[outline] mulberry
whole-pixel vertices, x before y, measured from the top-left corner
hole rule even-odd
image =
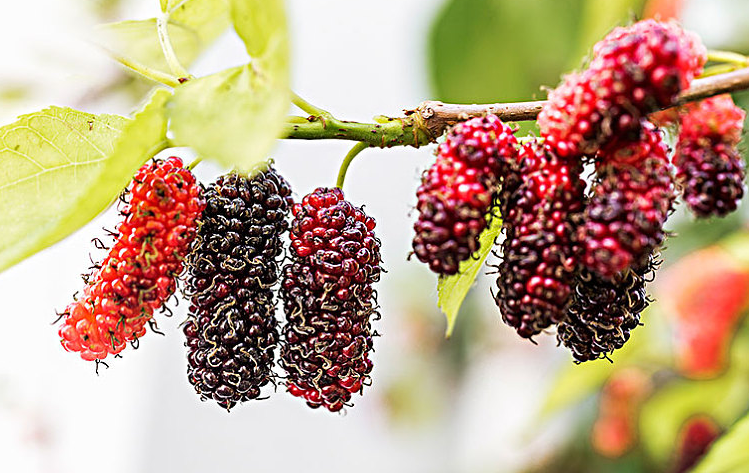
[[[690,210],[698,217],[723,216],[737,209],[738,205],[744,194],[745,164],[736,146],[740,141],[745,116],[745,112],[734,104],[729,94],[712,98],[685,107],[685,112],[681,117],[681,129],[674,159],[674,164],[677,168],[677,179],[680,185],[683,197]]]
[[[419,218],[414,226],[415,234],[413,245],[414,252],[419,260],[429,265],[431,270],[439,274],[451,275],[458,272],[460,262],[469,258],[479,247],[479,234],[487,227],[487,215],[494,202],[499,183],[509,161],[516,159],[517,151],[517,141],[511,128],[493,114],[466,121],[457,125],[448,133],[446,141],[439,146],[436,161],[429,170],[424,173],[421,186],[417,190]]]
[[[576,363],[605,358],[615,350],[621,348],[630,338],[631,331],[639,325],[642,311],[650,304],[646,292],[646,283],[652,280],[656,264],[653,255],[648,261],[616,275],[612,278],[606,278],[584,269],[577,275],[574,292],[567,319],[558,325],[557,336],[559,343],[570,349]]]
[[[570,163],[557,157],[549,149],[535,143],[523,145],[520,155],[519,170],[520,179],[515,178],[515,182],[523,182],[503,201],[506,236],[502,246],[502,259],[498,271],[496,302],[506,323],[516,329],[522,337],[529,338],[555,323],[561,322],[566,315],[575,271],[577,267],[578,247],[575,230],[584,205],[584,182],[580,177],[581,167],[579,163]]]
[[[288,228],[286,217],[293,203],[289,185],[271,166],[257,170],[251,179],[235,173],[221,177],[206,190],[206,208],[199,222],[198,234],[187,261],[189,270],[188,291],[191,295],[190,313],[184,328],[188,350],[188,379],[203,400],[212,399],[228,410],[238,403],[258,398],[262,387],[271,382],[274,353],[279,337],[272,287],[279,279],[279,258],[283,252],[281,237]]]
[[[128,190],[130,201],[121,211],[124,221],[118,225],[116,241],[105,258],[87,278],[87,284],[81,297],[66,308],[59,333],[63,347],[69,351],[79,352],[84,360],[103,360],[107,355],[120,353],[129,341],[135,345],[146,332],[146,323],[152,323],[153,311],[160,308],[176,289],[176,277],[182,272],[182,261],[195,234],[196,222],[205,205],[200,188],[191,172],[184,168],[180,157],[171,157],[165,160],[154,160],[138,169]]]
[[[706,50],[694,34],[684,31],[674,23],[665,23],[652,20],[645,20],[628,27],[615,29],[594,47],[592,60],[588,69],[565,77],[561,85],[551,93],[538,118],[538,124],[547,143],[562,157],[594,154],[615,137],[621,138],[637,134],[641,121],[647,114],[672,105],[680,91],[687,88],[694,77],[700,73],[707,57]]]
[[[584,224],[579,229],[579,238],[584,247],[582,262],[584,266],[605,277],[610,277],[643,260],[664,241],[665,235],[663,227],[675,201],[674,180],[668,163],[668,150],[659,133],[651,124],[642,126],[642,139],[634,142],[614,142],[598,155],[598,177],[584,215]]]
[[[377,313],[376,294],[371,285],[379,280],[381,270],[380,243],[374,234],[375,220],[345,200],[340,189],[318,188],[293,207],[294,218],[291,225],[291,263],[286,265],[283,270],[282,293],[287,322],[283,330],[283,341],[281,347],[281,364],[287,373],[286,386],[291,395],[302,397],[312,409],[323,406],[332,412],[339,411],[368,381],[372,366],[369,356],[373,346],[370,318]]]

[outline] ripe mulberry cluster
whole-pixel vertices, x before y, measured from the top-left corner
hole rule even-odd
[[[520,155],[518,169],[519,176],[512,179],[517,183],[514,189],[507,188],[503,223],[506,232],[497,282],[498,291],[495,298],[505,323],[515,328],[522,337],[529,338],[555,323],[561,322],[566,316],[574,274],[577,268],[578,246],[576,239],[576,230],[584,204],[584,183],[580,177],[581,164],[561,159],[547,148],[536,143],[523,145]]]
[[[582,262],[585,267],[605,277],[611,277],[634,265],[641,263],[663,242],[665,235],[663,227],[675,201],[675,189],[668,159],[668,150],[659,131],[647,123],[642,126],[640,141],[616,141],[598,154],[597,179],[584,215],[584,223],[579,230],[579,237],[584,246]]]
[[[287,182],[271,166],[257,171],[251,179],[235,173],[221,177],[206,189],[206,207],[199,221],[198,234],[188,259],[189,268],[188,291],[191,296],[190,314],[183,328],[188,349],[188,379],[203,400],[212,399],[228,410],[238,403],[258,398],[262,388],[273,379],[274,350],[278,344],[279,334],[272,287],[279,279],[279,257],[283,255],[282,235],[288,228],[286,217],[292,205],[291,190]]]
[[[674,164],[677,168],[677,179],[681,188],[683,198],[690,210],[698,217],[723,216],[735,210],[744,194],[745,167],[743,159],[737,148],[743,128],[745,112],[735,105],[729,94],[708,99],[699,103],[687,105],[681,117],[681,129],[674,159]]]
[[[176,289],[176,277],[182,272],[182,262],[195,235],[196,221],[204,206],[201,189],[191,172],[184,168],[180,158],[172,157],[165,160],[154,160],[141,167],[136,173],[128,190],[130,200],[121,211],[124,221],[118,225],[116,239],[107,256],[86,279],[88,283],[80,297],[66,308],[59,334],[65,350],[79,352],[84,360],[102,360],[108,356],[120,353],[129,342],[134,343],[146,333],[146,326],[152,319],[154,310],[158,310]]]
[[[616,275],[612,278],[606,278],[587,270],[583,270],[578,274],[567,319],[558,325],[557,336],[559,343],[570,349],[576,362],[584,362],[606,357],[615,350],[621,348],[630,337],[631,331],[640,324],[640,316],[649,303],[646,293],[646,283],[652,280],[656,264],[652,255],[646,262]]]
[[[455,126],[448,134],[445,142],[439,146],[436,161],[429,170],[424,173],[421,185],[417,191],[419,217],[414,226],[415,234],[413,241],[414,252],[419,260],[428,264],[431,270],[439,274],[451,275],[458,272],[460,262],[468,259],[479,247],[479,234],[487,227],[487,215],[493,205],[501,178],[506,172],[507,163],[517,159],[517,141],[511,128],[494,115],[488,115],[463,122]]]
[[[380,243],[374,233],[375,221],[345,199],[340,189],[318,188],[293,207],[294,218],[291,225],[291,261],[283,270],[282,293],[287,323],[284,328],[281,350],[281,364],[287,373],[286,386],[291,395],[302,397],[312,409],[322,406],[333,412],[339,411],[368,381],[372,366],[369,356],[373,346],[370,318],[377,312],[376,295],[371,285],[379,280],[381,270]]]
[[[642,119],[649,113],[673,104],[679,92],[687,88],[694,77],[700,73],[707,57],[706,50],[697,37],[674,24],[650,20],[645,20],[626,27],[617,28],[595,45],[591,62],[586,70],[566,76],[560,86],[549,94],[548,101],[538,117],[538,124],[547,143],[562,157],[592,155],[614,138],[623,138],[637,133]]]

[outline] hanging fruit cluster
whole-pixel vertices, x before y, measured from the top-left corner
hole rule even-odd
[[[425,173],[419,193],[419,219],[415,225],[414,252],[439,275],[453,275],[456,263],[476,253],[479,242],[477,231],[457,235],[454,214],[463,216],[482,208],[487,219],[498,213],[502,214],[504,239],[501,245],[495,299],[504,322],[514,328],[522,338],[530,338],[556,324],[559,343],[570,349],[577,363],[605,357],[625,344],[649,302],[645,289],[658,265],[658,251],[668,233],[663,228],[679,193],[697,217],[721,216],[735,209],[743,195],[744,165],[737,148],[745,115],[728,96],[715,97],[665,115],[680,121],[681,129],[673,159],[662,132],[648,119],[650,114],[675,105],[679,94],[700,74],[708,56],[698,37],[669,22],[645,20],[626,27],[619,27],[595,45],[587,70],[567,75],[549,97],[537,119],[542,136],[518,147],[500,123],[487,126],[487,118],[475,118],[454,127],[438,150],[437,162]],[[457,161],[454,156],[481,156],[481,162],[492,162],[491,153],[505,164],[483,169],[482,191],[455,193],[466,181],[466,167],[445,165]],[[582,174],[585,164],[596,169],[587,193]],[[471,229],[483,229],[487,223],[473,216]]]
[[[707,54],[697,37],[674,24],[649,20],[614,30],[594,47],[588,69],[567,76],[550,95],[538,118],[541,137],[523,141],[494,114],[457,123],[438,147],[436,162],[423,175],[417,194],[414,255],[440,276],[455,275],[479,250],[479,237],[493,218],[501,214],[504,238],[497,252],[500,258],[494,298],[504,322],[528,340],[555,325],[559,343],[570,349],[577,363],[605,357],[625,344],[649,302],[645,288],[658,264],[658,251],[668,233],[663,228],[679,193],[697,217],[721,216],[735,209],[743,194],[744,167],[737,149],[745,115],[728,96],[715,97],[659,116],[659,123],[678,120],[681,130],[673,159],[659,129],[648,119],[652,113],[675,105],[678,96],[702,70]],[[303,399],[309,407],[340,411],[371,382],[374,331],[371,322],[379,317],[375,285],[383,269],[374,219],[345,199],[341,188],[318,188],[294,204],[289,183],[267,162],[248,175],[232,172],[203,188],[178,157],[144,164],[123,196],[122,220],[108,255],[86,278],[83,293],[65,309],[59,334],[64,348],[96,362],[120,353],[128,342],[136,344],[175,290],[181,275],[190,306],[184,327],[188,379],[202,400],[212,400],[227,410],[244,401],[258,399],[266,386],[281,380],[290,394]],[[276,289],[285,313],[285,321],[276,318]],[[585,165],[595,170],[589,186],[583,176]],[[284,249],[284,234],[289,230],[290,246]],[[285,375],[277,373],[276,359]]]

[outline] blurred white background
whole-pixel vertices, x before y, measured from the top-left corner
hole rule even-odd
[[[186,378],[184,341],[178,327],[185,315],[182,303],[171,319],[158,320],[167,337],[149,334],[136,351],[129,350],[96,375],[92,364],[62,350],[52,321],[82,284],[78,276],[87,269],[91,238],[102,235],[101,226],[114,227],[115,213],[110,211],[61,243],[0,274],[0,471],[44,473],[250,471],[464,472],[511,471],[546,454],[564,431],[563,420],[539,430],[535,413],[558,365],[569,362],[566,353],[554,350],[553,337],[545,337],[538,348],[518,339],[502,324],[487,291],[492,278],[483,278],[477,291],[479,322],[493,328],[489,340],[477,346],[467,343],[468,370],[458,377],[440,376],[445,360],[424,356],[435,345],[449,348],[452,341],[442,342],[444,322],[437,310],[434,278],[419,264],[405,261],[410,247],[413,195],[420,171],[432,160],[431,150],[394,149],[365,151],[351,167],[345,189],[348,198],[377,218],[388,273],[379,288],[383,317],[376,327],[384,336],[376,340],[373,385],[345,416],[312,410],[280,389],[268,401],[243,404],[228,414],[212,403],[201,403]],[[377,114],[396,115],[430,97],[425,69],[427,28],[441,0],[381,0],[374,2],[343,0],[292,0],[288,2],[294,49],[294,91],[345,119],[367,120]],[[0,7],[0,90],[11,99],[0,111],[2,123],[52,104],[82,108],[87,111],[128,114],[134,106],[133,97],[125,93],[103,94],[91,90],[118,79],[121,69],[88,42],[90,29],[98,20],[91,1],[39,0],[22,2],[3,1]],[[320,185],[332,185],[349,142],[281,142],[273,156],[299,197]],[[244,47],[231,35],[225,35],[191,70],[199,76],[245,61]],[[421,394],[407,409],[424,413],[423,419],[407,422],[394,421],[391,403],[394,383],[404,383]],[[147,18],[157,14],[157,0],[132,0],[113,12],[109,20]],[[199,178],[212,181],[222,170],[203,164],[198,169]],[[413,311],[426,314],[421,328],[413,323]],[[412,336],[417,330],[426,330],[427,336]]]

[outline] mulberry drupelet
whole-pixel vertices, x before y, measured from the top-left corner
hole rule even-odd
[[[507,165],[517,159],[517,141],[511,128],[493,114],[460,123],[450,130],[445,141],[438,148],[436,162],[423,175],[421,185],[417,191],[419,217],[414,226],[415,234],[413,241],[414,253],[420,261],[428,264],[431,270],[439,274],[452,275],[458,272],[460,262],[466,260],[479,249],[479,235],[487,226],[487,215],[494,204],[502,177],[507,174]]]
[[[559,343],[570,349],[574,358],[577,363],[603,358],[624,345],[630,337],[631,331],[639,325],[641,314],[649,304],[646,292],[646,284],[652,280],[657,264],[653,255],[646,262],[616,275],[612,278],[605,278],[587,270],[582,270],[577,276],[572,300],[567,319],[558,325],[557,336]]]
[[[730,95],[723,95],[710,98],[698,103],[685,106],[681,118],[681,128],[673,162],[677,169],[677,178],[684,200],[691,211],[698,217],[723,216],[737,209],[738,205],[744,194],[745,164],[737,145],[741,138],[745,116],[745,112],[735,105]]]
[[[293,204],[289,184],[271,167],[259,170],[250,178],[234,173],[221,177],[206,190],[206,208],[200,220],[198,234],[187,262],[189,270],[188,285],[191,301],[189,317],[183,328],[188,349],[188,379],[203,400],[212,399],[228,410],[238,403],[258,398],[263,387],[273,380],[274,353],[279,337],[272,286],[279,280],[279,258],[283,255],[282,234],[288,229],[287,214]]]
[[[516,329],[519,335],[528,339],[555,323],[561,322],[566,317],[574,274],[577,268],[579,248],[576,239],[576,230],[584,204],[584,181],[580,178],[581,166],[579,162],[570,162],[558,157],[546,147],[537,143],[528,143],[522,147],[516,176],[509,180],[515,183],[503,189],[503,208],[506,237],[502,245],[502,259],[498,271],[496,302],[506,323]]]
[[[183,161],[177,157],[170,157],[165,160],[155,159],[141,167],[135,175],[127,193],[129,200],[121,211],[125,220],[117,228],[116,241],[105,258],[87,278],[87,284],[81,297],[69,305],[63,313],[63,323],[59,331],[63,347],[69,351],[79,352],[84,360],[102,360],[110,354],[119,354],[129,341],[134,344],[146,333],[146,325],[152,322],[153,312],[161,307],[176,289],[176,277],[182,272],[182,262],[196,233],[196,220],[205,206],[200,187],[192,173],[183,167]]]
[[[636,136],[643,119],[647,114],[674,104],[679,92],[688,88],[693,78],[700,74],[707,58],[707,52],[697,36],[682,29],[674,23],[645,20],[626,27],[617,28],[595,45],[590,66],[584,71],[566,76],[559,87],[551,92],[538,118],[538,123],[545,141],[562,157],[592,155],[612,140]]]
[[[291,227],[291,262],[283,268],[282,294],[287,323],[283,330],[283,339],[281,347],[281,364],[287,373],[286,386],[291,395],[302,397],[312,409],[323,406],[332,412],[338,411],[348,404],[353,393],[360,392],[368,382],[372,366],[369,355],[373,347],[373,335],[370,320],[377,313],[376,294],[371,285],[379,280],[381,271],[380,242],[374,235],[375,220],[345,200],[340,189],[318,188],[293,207],[294,218]]]

